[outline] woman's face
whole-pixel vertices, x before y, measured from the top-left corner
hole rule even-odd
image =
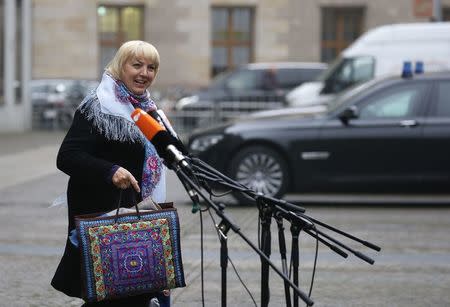
[[[147,88],[151,85],[156,75],[156,69],[155,65],[151,62],[142,57],[135,57],[128,60],[125,64],[123,69],[122,80],[128,89],[133,93],[139,95],[143,94]]]

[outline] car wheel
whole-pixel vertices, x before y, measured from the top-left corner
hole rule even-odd
[[[281,155],[273,149],[263,146],[250,146],[238,152],[231,161],[229,172],[232,178],[252,190],[259,193],[269,196],[279,198],[286,192],[288,186],[289,178],[287,163]],[[248,203],[249,198],[241,193],[234,193],[234,197],[241,203]]]

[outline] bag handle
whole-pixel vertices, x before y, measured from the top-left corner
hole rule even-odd
[[[116,213],[114,223],[117,223],[118,219],[119,211],[122,197],[123,191],[121,188],[119,191],[119,196]],[[138,209],[136,198],[134,193],[132,193],[134,200],[134,204],[136,211],[137,216],[140,221],[141,218],[141,214],[140,216],[139,207]]]

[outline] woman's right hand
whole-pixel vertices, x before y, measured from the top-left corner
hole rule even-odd
[[[129,171],[122,167],[119,167],[112,177],[112,181],[115,186],[121,189],[126,189],[130,187],[131,185],[139,194],[140,190],[139,185],[137,181],[134,177]]]

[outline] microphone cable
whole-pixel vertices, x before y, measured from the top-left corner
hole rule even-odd
[[[227,259],[230,263],[231,264],[236,275],[242,285],[250,297],[253,302],[253,304],[257,307],[257,305],[256,301],[253,296],[251,292],[248,288],[244,281],[243,281],[234,264],[228,254],[227,255]],[[215,220],[211,212],[210,208],[208,208],[204,209],[208,212],[213,222],[213,225],[217,225]],[[218,229],[214,226],[217,235],[219,240],[220,240],[220,234]]]
[[[219,231],[216,226],[216,222],[213,216],[209,207],[206,208],[199,210],[200,217],[201,239],[201,280],[202,302],[202,306],[204,306],[204,260],[203,256],[204,252],[203,245],[203,220],[202,213],[207,211],[210,216],[217,234],[219,241],[220,237]],[[196,182],[201,184],[201,186],[207,191],[210,196],[210,200],[213,201],[212,197],[219,197],[227,195],[232,193],[231,189],[221,194],[216,194],[209,184],[204,180],[200,180]],[[244,288],[249,295],[255,306],[257,307],[257,304],[252,294],[238,272],[238,271],[231,258],[227,255],[227,259],[230,263],[237,277]],[[194,171],[194,175],[197,175],[198,173]]]
[[[316,244],[314,261],[311,279],[310,288],[308,293],[308,297],[311,298],[312,291],[314,283],[315,278],[316,268],[318,257],[319,240],[318,237],[319,235],[316,227],[314,223],[312,226],[313,229],[316,233]],[[311,306],[307,304],[306,306],[308,307]]]
[[[313,267],[311,278],[310,287],[308,293],[308,297],[311,298],[312,291],[314,283],[316,270],[317,266],[318,254],[319,245],[318,232],[315,224],[314,223],[311,227],[316,233],[316,240],[315,253]],[[289,278],[291,278],[292,272],[293,259],[291,257],[290,263],[289,274]],[[311,305],[306,304],[306,307],[310,307]]]
[[[201,257],[201,289],[202,305],[203,307],[205,306],[204,287],[204,251],[203,240],[204,242],[203,233],[203,210],[201,209],[199,210],[200,222],[200,229]]]
[[[308,295],[309,299],[312,293],[317,265],[318,255],[319,242],[318,235],[318,231],[315,224],[311,221],[312,226],[311,227],[316,233],[316,243],[314,261],[310,285]],[[210,198],[212,201],[212,197],[218,197],[226,195],[233,193],[229,190],[221,194],[216,194],[206,180],[203,179],[201,180],[203,188],[210,194]],[[256,302],[252,294],[240,276],[234,264],[228,254],[227,258],[232,266],[235,273],[241,283],[246,290],[253,302],[255,306],[257,306]],[[261,248],[261,243],[260,239],[261,235],[261,218],[258,214],[258,225],[257,230],[258,244],[258,248]],[[215,229],[219,239],[220,240],[219,230],[215,227],[216,223],[214,217],[213,217],[209,207],[208,207],[203,210],[200,210],[200,215],[202,211],[208,211],[209,214],[214,224]],[[239,183],[239,187],[241,188],[240,192],[244,193],[248,191],[253,192],[245,186]],[[206,176],[206,178],[220,183],[221,180],[216,177],[215,180],[211,176]],[[201,227],[202,231],[201,236],[201,246],[203,246],[203,226],[201,219]],[[289,275],[290,279],[292,272],[292,263],[293,259],[291,259],[290,264]],[[195,170],[200,168],[194,163],[194,173],[196,175],[202,174],[195,171]],[[202,248],[202,286],[203,284],[203,247]],[[194,158],[195,162],[199,162],[204,165],[206,164],[199,159],[195,159]]]
[[[212,221],[217,235],[220,241],[220,235],[219,231],[216,226],[216,222],[214,217],[211,212],[211,211],[208,205],[205,209],[199,209],[200,222],[200,226],[201,254],[201,282],[202,302],[202,306],[205,307],[204,292],[204,243],[203,245],[204,238],[203,234],[204,230],[202,213],[207,211]],[[255,299],[251,292],[239,274],[237,269],[229,255],[227,255],[227,259],[230,263],[237,277],[244,288],[250,297],[253,302],[253,304],[257,307],[257,304]],[[210,197],[211,201],[214,195],[210,193]]]

